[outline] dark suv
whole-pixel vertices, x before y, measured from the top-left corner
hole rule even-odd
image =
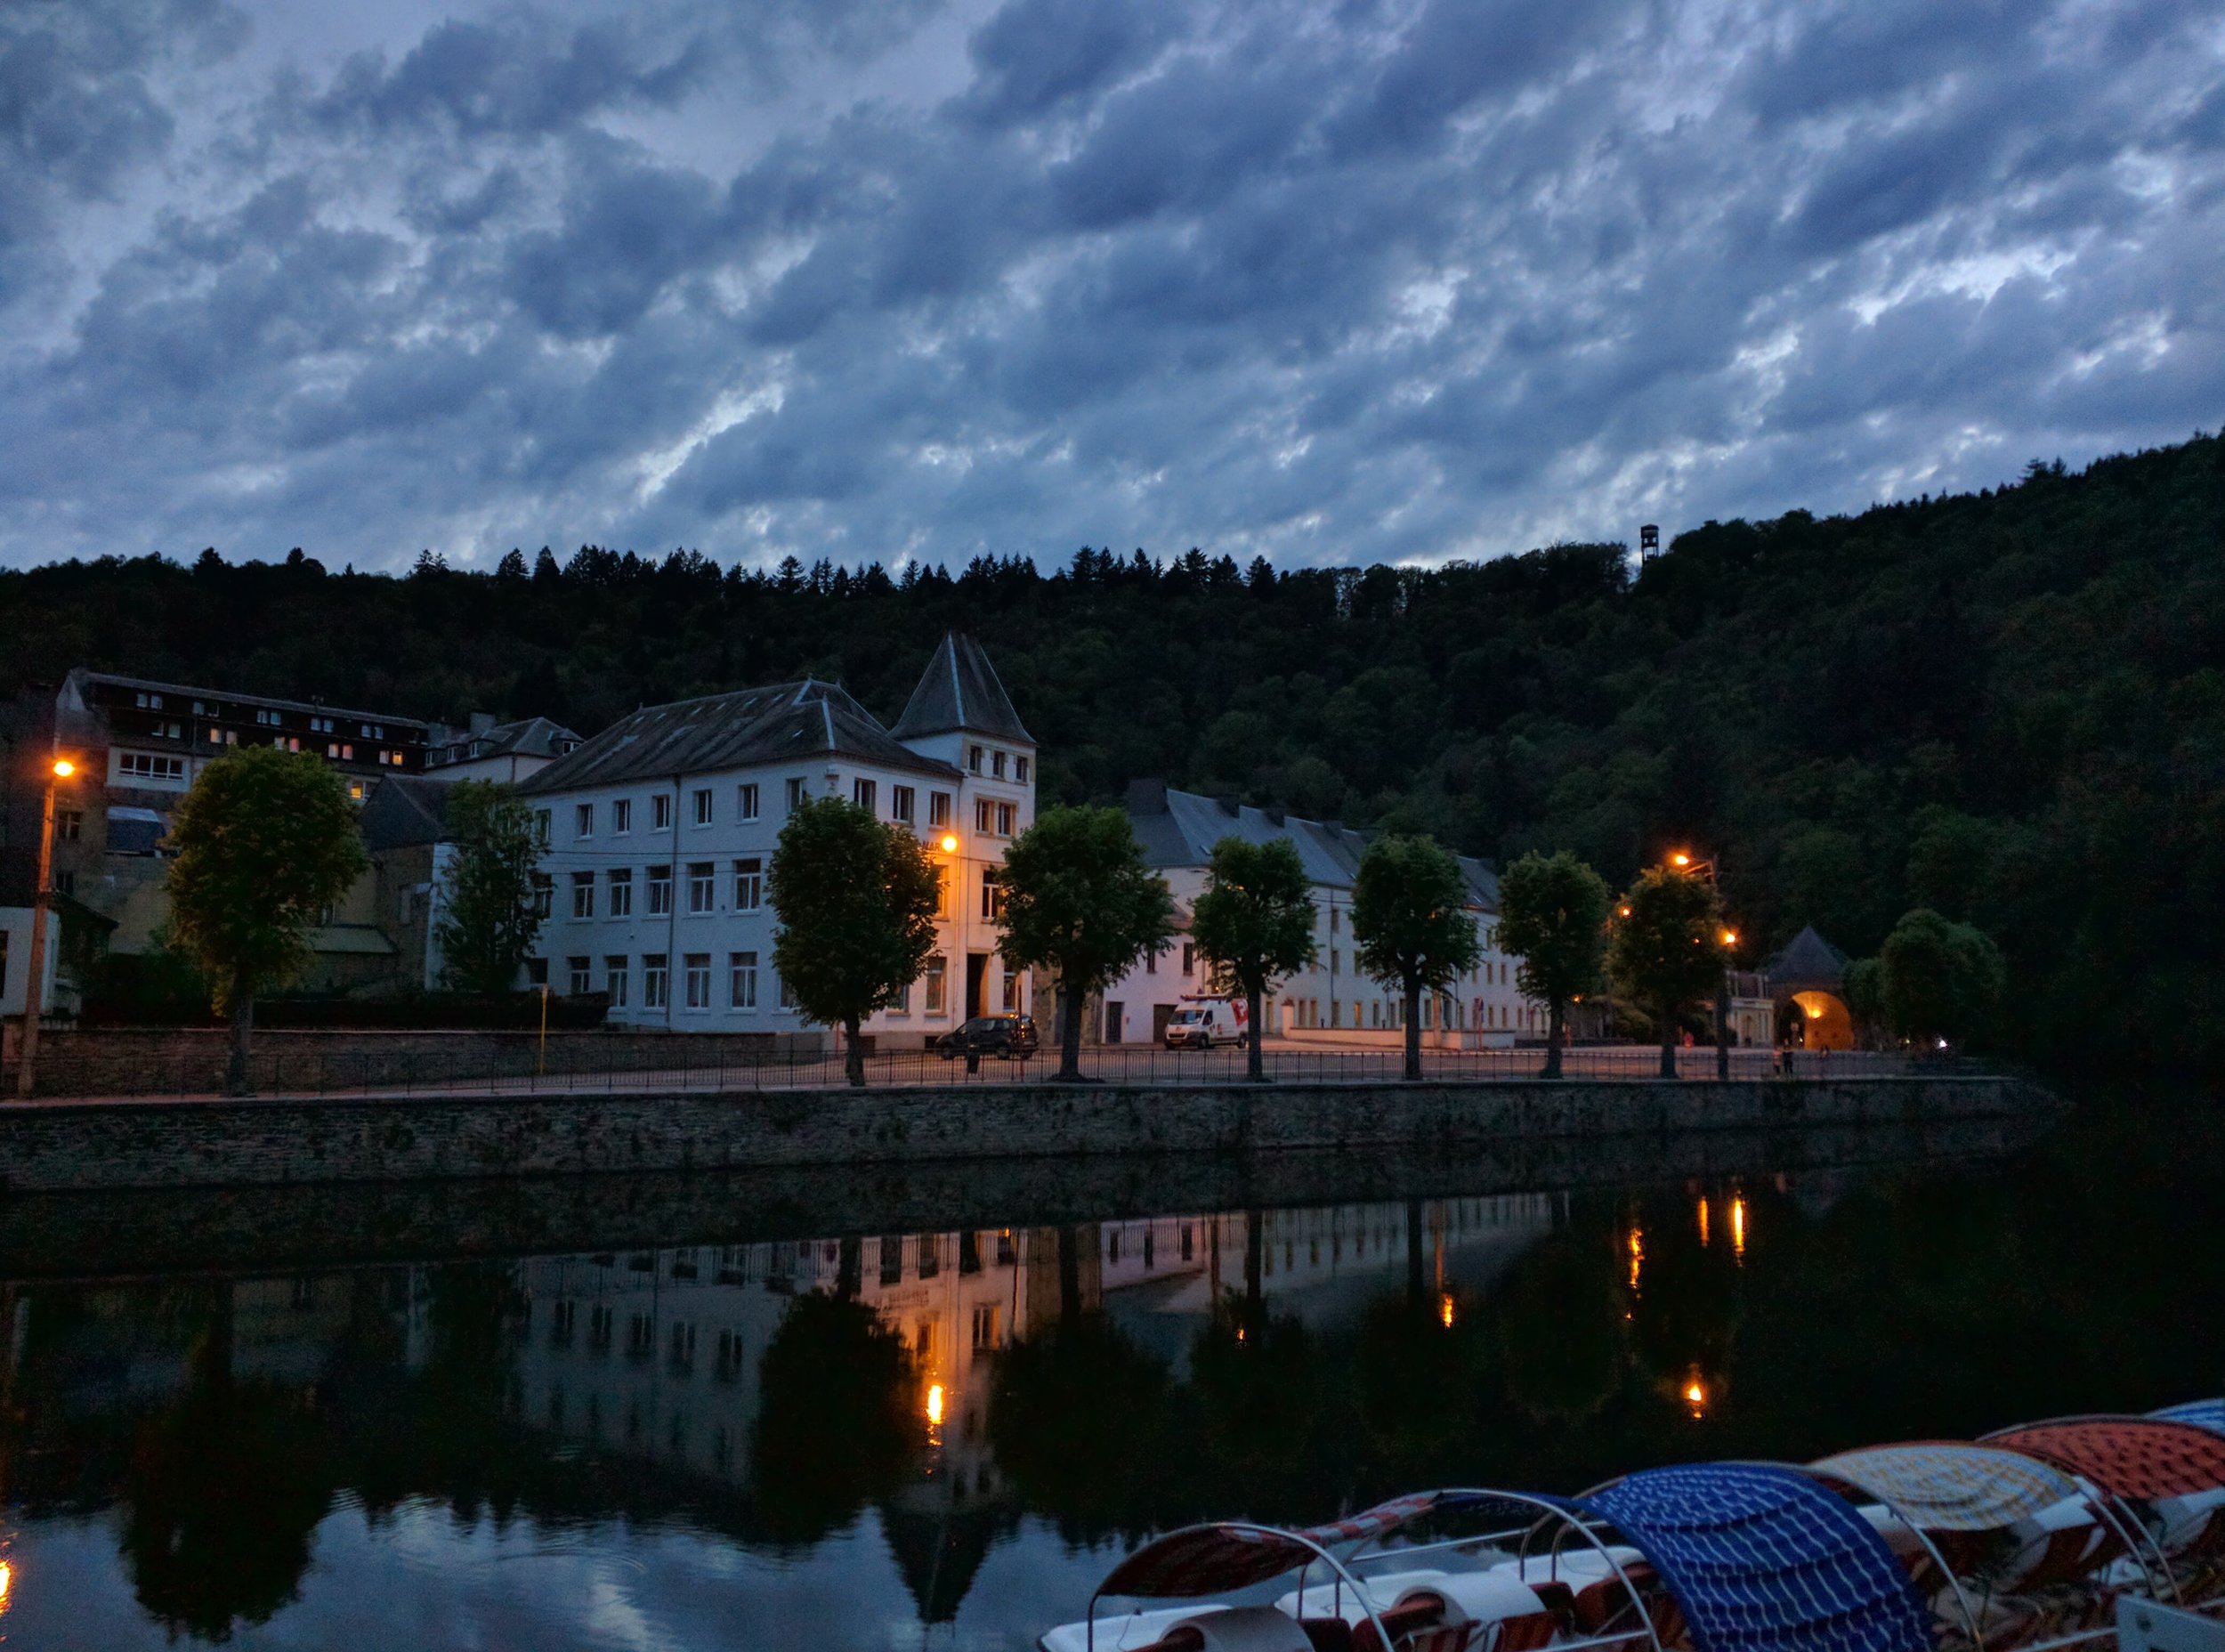
[[[1016,1013],[973,1017],[953,1031],[936,1039],[934,1048],[947,1060],[963,1055],[973,1060],[990,1054],[1003,1059],[1024,1059],[1035,1054],[1040,1047],[1036,1026],[1031,1016]]]

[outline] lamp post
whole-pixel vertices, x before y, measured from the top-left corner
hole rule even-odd
[[[1729,1076],[1727,1032],[1729,982],[1727,968],[1719,976],[1713,1004],[1716,1057],[1716,1076],[1719,1081],[1727,1081]],[[1684,848],[1670,852],[1666,863],[1680,873],[1704,878],[1710,885],[1720,890],[1716,862],[1712,857],[1698,857]],[[1727,952],[1737,943],[1736,931],[1727,927],[1719,932],[1719,941]]]
[[[33,900],[26,985],[26,1002],[17,1078],[17,1097],[27,1099],[32,1093],[44,996],[46,915],[50,903],[56,781],[72,777],[77,765],[66,756],[51,758],[44,787],[41,833]]]

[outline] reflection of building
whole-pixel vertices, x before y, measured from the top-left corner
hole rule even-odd
[[[937,1470],[971,1494],[995,1488],[985,1439],[986,1378],[990,1362],[1026,1316],[1031,1271],[1011,1229],[671,1249],[529,1261],[519,1279],[526,1300],[518,1373],[526,1421],[584,1443],[649,1459],[668,1470],[741,1485],[749,1477],[748,1445],[759,1409],[758,1365],[791,1297],[814,1290],[836,1290],[852,1270],[856,1296],[902,1338],[916,1364],[918,1403],[937,1447]]]

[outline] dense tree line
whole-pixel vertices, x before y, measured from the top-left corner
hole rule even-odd
[[[770,571],[723,569],[700,554],[511,553],[492,573],[452,571],[429,553],[404,577],[331,571],[299,551],[276,563],[114,558],[0,574],[0,626],[20,677],[53,680],[77,663],[454,720],[470,709],[549,714],[590,733],[640,704],[811,673],[834,678],[893,718],[941,632],[967,628],[983,640],[1038,740],[1047,801],[1109,800],[1143,774],[1356,823],[1424,832],[1485,856],[1571,847],[1619,886],[1674,841],[1699,845],[1719,863],[1727,910],[1755,955],[1810,920],[1851,955],[1873,954],[1901,914],[1920,904],[1997,937],[2008,961],[2007,1034],[2036,1057],[2225,1065],[2225,441],[2203,436],[2176,448],[2099,461],[2080,474],[2035,463],[2017,486],[1833,517],[1706,523],[1640,570],[1619,545],[1565,545],[1480,564],[1285,571],[1193,550],[1168,561],[1087,547],[1048,573],[1024,557],[981,558],[961,571],[787,563]]]

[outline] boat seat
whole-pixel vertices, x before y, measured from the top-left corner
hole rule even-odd
[[[1562,1626],[1562,1617],[1547,1607],[1537,1591],[1514,1576],[1494,1571],[1451,1575],[1436,1583],[1411,1587],[1396,1604],[1395,1609],[1434,1600],[1443,1625],[1465,1630],[1460,1644],[1465,1652],[1533,1652],[1550,1642]]]
[[[1146,1648],[1161,1648],[1170,1631],[1188,1625],[1206,1616],[1229,1610],[1218,1604],[1192,1605],[1134,1612],[1096,1620],[1094,1643],[1096,1652],[1146,1652]],[[1040,1640],[1044,1652],[1086,1652],[1091,1644],[1090,1624],[1085,1621],[1061,1625],[1048,1632]]]

